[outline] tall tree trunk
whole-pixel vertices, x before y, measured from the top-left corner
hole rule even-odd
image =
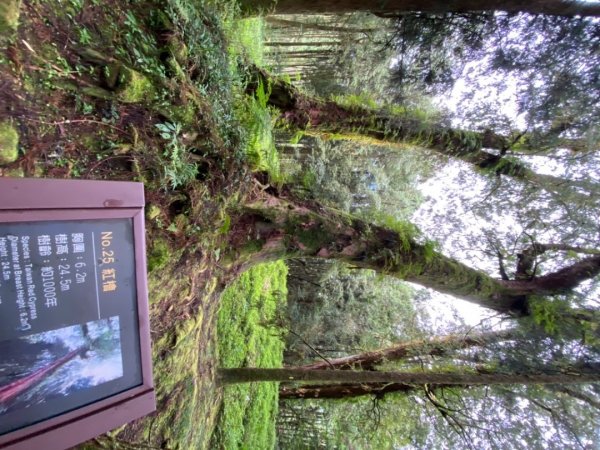
[[[542,296],[567,293],[584,280],[592,278],[600,273],[600,255],[587,258],[558,271],[527,280],[502,280],[494,278],[437,252],[430,244],[417,242],[418,232],[411,224],[399,223],[396,231],[381,227],[319,205],[306,202],[298,204],[272,196],[267,196],[246,207],[246,213],[238,218],[232,228],[231,249],[243,249],[234,256],[240,271],[259,262],[294,257],[312,257],[341,260],[357,267],[370,269],[446,293],[499,312],[518,316],[530,314],[534,302]],[[595,314],[584,311],[572,312],[566,306],[557,319],[563,321],[572,320],[577,321],[595,319]],[[250,250],[245,254],[244,247]]]
[[[374,370],[377,365],[387,361],[395,361],[416,356],[442,356],[453,350],[457,350],[477,346],[483,346],[491,342],[497,342],[510,339],[516,335],[511,331],[499,331],[470,336],[462,334],[437,337],[431,339],[406,342],[382,349],[313,363],[300,366],[307,370]]]
[[[373,396],[382,397],[389,393],[401,392],[406,393],[423,389],[423,385],[419,385],[399,383],[359,383],[355,384],[325,384],[292,386],[281,384],[279,390],[279,400],[302,399],[344,399],[363,396]],[[600,410],[600,402],[592,397],[579,391],[573,389],[563,384],[550,384],[545,387],[552,391],[561,393],[580,400],[597,409]],[[466,388],[469,386],[453,385],[442,385],[430,384],[426,386],[432,390],[451,387],[458,388]]]
[[[279,400],[298,399],[343,399],[356,397],[373,395],[381,397],[388,393],[399,392],[413,392],[422,388],[422,386],[402,383],[358,383],[354,384],[329,384],[311,385],[293,386],[281,385],[279,389]],[[434,386],[438,388],[442,386]]]
[[[464,386],[479,385],[536,384],[567,384],[600,382],[600,372],[596,366],[587,370],[575,373],[558,373],[546,374],[537,372],[508,374],[504,373],[481,374],[475,373],[419,372],[336,371],[332,370],[306,370],[299,368],[267,369],[261,368],[222,368],[218,370],[218,376],[221,384],[226,385],[253,382],[291,382],[353,383],[395,383],[421,385],[429,384],[434,385],[460,385]]]
[[[256,80],[271,88],[271,94],[267,102],[282,111],[282,121],[297,129],[351,136],[364,136],[380,141],[426,148],[448,157],[460,159],[481,171],[498,176],[504,175],[534,185],[551,193],[564,197],[566,192],[569,199],[587,205],[600,199],[600,188],[597,184],[583,180],[568,180],[550,175],[536,173],[517,159],[508,157],[503,153],[513,145],[511,139],[497,134],[489,130],[484,132],[475,132],[446,127],[439,124],[429,123],[409,115],[393,115],[387,112],[358,107],[347,107],[330,100],[324,100],[304,94],[287,82],[272,76],[261,69],[253,66],[252,70]],[[258,82],[249,84],[249,91],[255,90]],[[495,154],[484,149],[495,149]]]
[[[269,47],[324,47],[339,46],[340,44],[339,40],[321,41],[307,41],[302,41],[296,42],[280,41],[282,42],[268,41],[263,44]]]
[[[260,12],[265,12],[281,14],[300,14],[345,13],[363,11],[385,16],[391,17],[417,11],[433,13],[458,12],[475,12],[495,10],[509,12],[525,12],[533,14],[541,14],[567,16],[581,15],[586,16],[600,16],[600,6],[596,3],[578,1],[558,0],[459,0],[451,2],[436,0],[394,0],[370,2],[359,0],[241,0],[240,4],[243,11],[249,14]]]

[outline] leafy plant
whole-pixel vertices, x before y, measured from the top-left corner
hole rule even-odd
[[[79,43],[85,45],[89,44],[90,43],[92,39],[90,34],[87,28],[83,27],[79,29]]]
[[[272,90],[270,86],[265,87],[263,83],[259,83],[255,97],[248,98],[243,106],[243,117],[242,121],[249,131],[246,149],[247,156],[255,170],[265,171],[268,172],[272,180],[281,181],[281,177],[279,156],[275,145],[273,133],[273,123],[274,121],[267,103]]]
[[[168,158],[164,170],[165,184],[173,189],[186,184],[195,179],[198,172],[197,166],[191,161],[187,150],[184,145],[180,143],[179,138],[181,131],[181,125],[174,123],[167,122],[154,125],[160,132],[160,136],[167,142],[162,155]]]
[[[333,101],[341,105],[351,108],[366,108],[375,109],[379,107],[376,101],[373,96],[367,93],[361,93],[359,94],[348,94],[332,95],[331,98]]]

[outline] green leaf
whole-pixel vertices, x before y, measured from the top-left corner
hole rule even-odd
[[[222,234],[226,234],[229,231],[231,223],[231,217],[227,214],[225,214],[224,221],[223,225],[219,228],[219,232]]]

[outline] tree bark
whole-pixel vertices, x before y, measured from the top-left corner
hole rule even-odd
[[[388,393],[399,392],[412,392],[422,388],[422,386],[400,383],[361,383],[359,384],[332,384],[310,385],[296,387],[281,385],[279,389],[279,400],[298,399],[343,399],[371,395],[381,397]]]
[[[374,370],[376,366],[386,361],[394,361],[416,356],[441,356],[446,354],[450,351],[477,346],[483,346],[489,343],[509,339],[515,335],[512,331],[499,331],[470,336],[462,334],[458,335],[452,335],[423,340],[410,341],[379,350],[322,361],[304,365],[300,368],[307,370]]]
[[[600,4],[578,1],[556,0],[510,0],[506,1],[476,0],[459,0],[451,2],[436,0],[389,0],[385,2],[367,2],[359,0],[278,0],[242,0],[240,4],[243,11],[247,14],[255,14],[259,12],[282,14],[300,14],[345,13],[361,11],[370,12],[380,16],[392,17],[415,11],[433,13],[460,12],[503,11],[513,13],[521,12],[572,17],[576,15],[589,16],[600,16]]]
[[[415,373],[411,372],[344,371],[326,370],[306,370],[299,368],[267,369],[261,368],[223,368],[218,370],[219,382],[223,385],[227,385],[252,382],[291,382],[356,383],[397,383],[413,385],[461,385],[465,386],[478,385],[538,384],[567,384],[600,382],[600,372],[596,370],[588,370],[584,372],[551,374],[537,373],[496,373],[490,374],[466,373],[426,372]]]
[[[411,224],[399,223],[396,230],[381,227],[310,202],[298,204],[271,195],[246,206],[246,211],[232,227],[231,249],[243,249],[234,256],[238,270],[244,270],[256,263],[294,257],[311,257],[340,260],[360,268],[370,269],[427,287],[509,315],[518,316],[529,315],[531,311],[531,301],[536,297],[565,293],[584,280],[592,278],[600,273],[600,255],[588,258],[555,272],[529,280],[499,280],[437,252],[430,244],[417,242],[418,232]],[[578,323],[589,315],[593,321],[594,315],[587,312],[571,311],[565,306],[559,321],[574,320]],[[251,248],[250,252],[244,254],[243,248]]]
[[[530,279],[526,279],[507,281],[503,281],[503,283],[509,283],[513,292],[519,292],[523,295],[549,295],[569,292],[585,280],[593,278],[600,273],[600,255],[581,260],[569,266],[552,273]]]
[[[362,107],[347,107],[330,100],[324,100],[304,94],[287,82],[272,76],[263,70],[253,66],[251,70],[256,81],[249,85],[248,89],[251,93],[260,82],[265,86],[270,86],[271,92],[268,103],[282,112],[281,121],[297,129],[323,133],[331,133],[348,137],[361,136],[383,142],[426,148],[448,157],[459,159],[473,166],[480,171],[497,176],[506,176],[534,185],[551,193],[585,205],[598,202],[600,187],[587,181],[568,180],[550,175],[538,174],[517,159],[508,157],[504,154],[512,145],[511,139],[497,134],[490,130],[475,132],[451,128],[435,123],[429,123],[409,115],[395,115]],[[484,149],[491,149],[494,153]]]

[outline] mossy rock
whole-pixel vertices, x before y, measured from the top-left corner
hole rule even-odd
[[[44,177],[46,173],[46,170],[42,163],[37,163],[35,164],[33,172],[33,177],[38,178]]]
[[[186,102],[188,103],[182,105],[176,106],[171,105],[159,109],[159,113],[167,119],[172,122],[181,124],[184,126],[189,126],[193,124],[196,120],[199,114],[195,105],[190,102]]]
[[[18,146],[19,136],[15,128],[9,122],[0,122],[0,165],[12,163],[18,159]]]
[[[89,48],[85,48],[81,49],[77,49],[78,54],[86,61],[95,64],[107,65],[112,62],[112,58],[109,57],[101,53],[96,50]]]
[[[19,11],[21,0],[0,0],[0,38],[12,36],[18,27]]]
[[[107,86],[111,89],[115,88],[119,80],[119,76],[123,67],[122,63],[114,62],[107,65],[105,69],[105,74],[106,82]]]
[[[155,89],[153,84],[148,77],[134,70],[123,66],[119,72],[119,76],[118,99],[124,103],[140,103],[153,98],[155,94]]]
[[[170,68],[172,73],[172,77],[173,77],[179,80],[184,81],[187,79],[186,75],[177,59],[173,57],[169,57],[171,58],[168,58],[167,63],[168,67]]]

